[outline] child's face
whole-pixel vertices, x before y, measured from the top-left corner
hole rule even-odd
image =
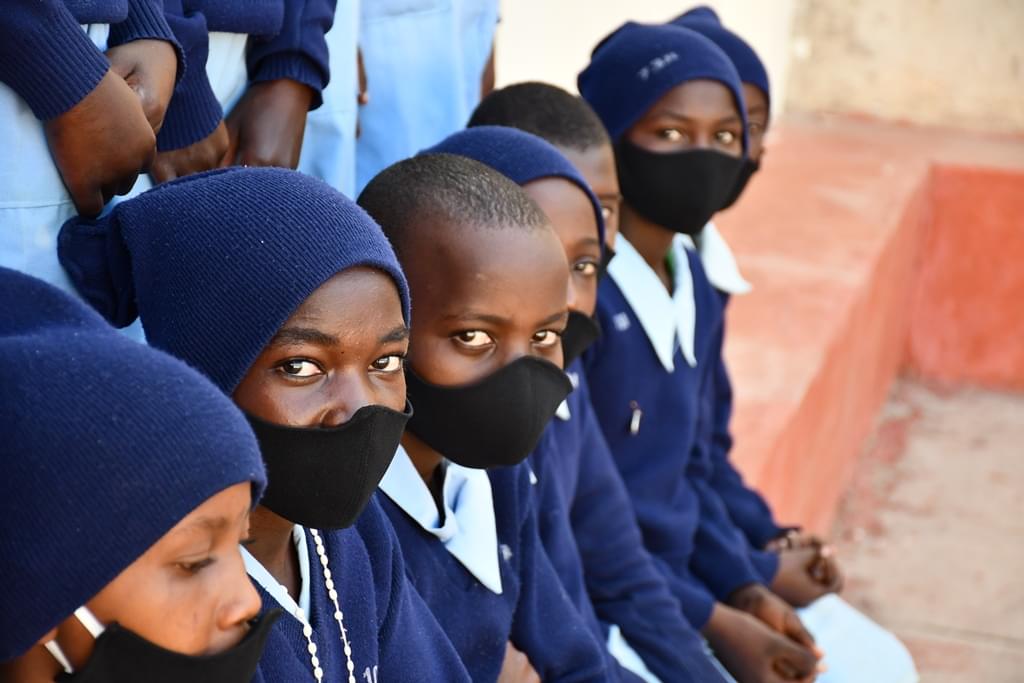
[[[254,363],[234,393],[235,403],[247,412],[268,422],[295,427],[334,427],[344,424],[363,406],[380,405],[399,411],[405,410],[406,390],[402,361],[408,349],[408,330],[403,319],[400,297],[392,278],[372,268],[357,267],[338,273],[315,290],[285,323]]]
[[[676,86],[655,103],[639,121],[631,127],[627,133],[628,140],[637,146],[652,152],[663,153],[679,152],[694,149],[712,149],[737,157],[742,155],[743,126],[741,117],[729,89],[718,81],[704,80],[694,80]]]
[[[568,309],[592,316],[596,305],[598,276],[601,257],[601,249],[594,210],[590,200],[579,187],[563,178],[544,178],[525,184],[523,189],[540,207],[551,223],[564,251],[570,269]]]
[[[615,163],[614,153],[610,143],[589,148],[585,152],[564,147],[558,149],[572,162],[584,177],[601,204],[605,225],[605,241],[607,246],[614,249],[619,226],[619,214],[622,200]]]
[[[186,516],[86,604],[100,622],[108,625],[115,622],[157,645],[186,655],[203,655],[219,653],[237,644],[247,632],[247,623],[259,613],[260,599],[246,573],[238,545],[248,534],[252,484],[244,482],[232,486],[214,495]],[[75,618],[71,616],[57,628],[58,642],[76,669],[83,667],[92,652],[95,640]]]
[[[763,145],[765,136],[769,123],[769,107],[767,98],[762,90],[758,87],[748,83],[743,83],[742,87],[747,108],[747,113],[749,136],[749,154],[751,161],[760,161],[764,149]]]
[[[454,386],[476,382],[523,356],[535,356],[562,366],[561,334],[566,324],[568,313],[568,263],[558,239],[550,229],[453,227],[437,222],[413,231],[403,249],[403,268],[409,281],[414,308],[413,325],[408,357],[411,367],[425,381],[440,386]]]

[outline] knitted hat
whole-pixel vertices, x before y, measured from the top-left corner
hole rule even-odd
[[[117,205],[108,216],[94,221],[75,217],[64,224],[59,237],[59,259],[81,295],[116,325],[123,326],[140,316],[149,343],[180,358],[210,377],[223,391],[230,394],[277,331],[311,293],[337,273],[359,265],[380,269],[396,282],[407,322],[410,302],[406,282],[392,248],[377,224],[357,205],[321,181],[287,169],[235,167],[189,176],[163,185]]]
[[[211,496],[237,483],[253,482],[254,504],[266,483],[258,446],[245,418],[214,385],[180,361],[124,337],[67,294],[26,275],[0,267],[0,505],[4,533],[0,534],[0,662],[20,655],[102,589],[182,519]]]
[[[533,134],[509,127],[484,125],[471,128],[454,133],[436,145],[425,150],[420,154],[447,153],[469,158],[488,166],[521,186],[535,180],[546,178],[562,178],[576,185],[586,194],[595,211],[599,239],[603,249],[605,227],[600,203],[584,178],[572,163],[552,144]]]
[[[764,65],[752,47],[738,35],[723,26],[714,11],[704,5],[690,10],[672,21],[672,24],[693,30],[708,38],[718,46],[730,59],[738,72],[741,82],[750,84],[760,89],[770,102],[770,87],[769,78]]]
[[[603,121],[613,142],[617,142],[656,102],[673,88],[688,81],[700,79],[716,80],[726,86],[732,94],[744,124],[744,152],[747,147],[745,106],[739,77],[728,57],[709,39],[688,29],[673,25],[651,25],[628,22],[604,39],[593,52],[590,64],[578,76],[578,89]]]

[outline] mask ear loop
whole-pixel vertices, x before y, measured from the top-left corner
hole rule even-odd
[[[83,605],[74,611],[74,615],[86,630],[92,635],[94,639],[98,639],[105,630],[105,628],[88,608]]]
[[[63,668],[66,673],[70,674],[74,671],[69,660],[66,657],[56,639],[45,642],[44,647]]]

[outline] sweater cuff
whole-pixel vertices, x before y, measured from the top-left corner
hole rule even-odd
[[[770,585],[778,573],[780,558],[777,553],[752,549],[750,552],[750,561],[756,571],[759,575],[763,584]]]
[[[290,52],[266,56],[251,67],[249,75],[252,83],[284,79],[292,80],[310,87],[314,91],[310,106],[310,111],[317,109],[322,103],[322,90],[326,85],[327,77],[314,61],[299,52]]]
[[[36,118],[45,121],[61,115],[76,105],[97,87],[109,69],[109,62],[88,37],[71,13],[62,3],[56,5],[32,3],[36,8],[31,16],[20,22],[15,18],[16,30],[4,32],[3,40],[6,44],[0,48],[0,79],[26,101]]]
[[[125,21],[111,25],[108,41],[108,48],[116,47],[133,41],[147,39],[167,41],[175,51],[177,60],[176,82],[180,82],[184,75],[187,67],[185,54],[183,48],[175,36],[165,17],[161,2],[158,8],[152,0],[130,0],[128,16]]]

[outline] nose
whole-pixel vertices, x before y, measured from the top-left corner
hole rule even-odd
[[[243,638],[246,632],[246,624],[259,614],[261,603],[260,597],[248,576],[241,555],[237,552],[237,558],[233,558],[226,583],[217,623],[218,630],[222,637],[217,639],[210,651],[211,654],[226,650],[235,645]]]
[[[320,422],[321,426],[327,428],[339,426],[349,421],[358,410],[373,403],[373,397],[365,376],[353,372],[349,373],[339,373],[335,375],[327,389],[327,398]]]
[[[567,306],[569,310],[579,310],[579,296],[572,276],[570,275],[568,283],[567,302]]]

